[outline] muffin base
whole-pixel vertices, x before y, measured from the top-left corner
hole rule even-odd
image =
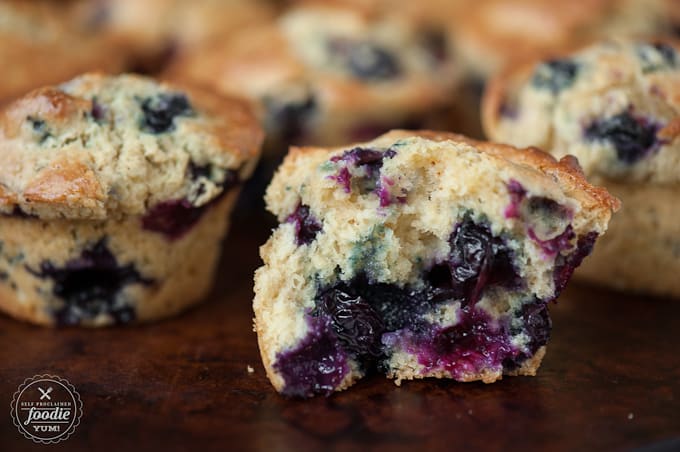
[[[159,233],[142,229],[141,217],[136,217],[98,222],[61,220],[45,221],[30,217],[4,217],[0,219],[0,310],[16,318],[37,324],[59,326],[58,312],[68,306],[66,300],[57,295],[56,280],[44,274],[45,264],[57,269],[63,269],[87,259],[84,254],[102,240],[120,268],[128,266],[140,276],[117,287],[110,304],[134,313],[123,321],[104,311],[82,317],[76,323],[81,326],[95,327],[130,321],[147,322],[173,315],[201,301],[211,287],[220,249],[220,243],[228,228],[228,215],[238,195],[236,188],[227,194],[220,201],[208,207],[199,220],[181,237],[171,240]]]

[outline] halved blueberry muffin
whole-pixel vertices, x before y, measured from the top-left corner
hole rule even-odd
[[[240,183],[250,175],[258,158],[262,132],[247,102],[186,86],[165,84],[133,75],[111,76],[88,74],[58,86],[37,89],[0,110],[0,309],[13,316],[39,324],[92,326],[152,320],[171,315],[200,301],[210,286],[222,239]]]
[[[314,1],[293,8],[281,16],[275,23],[250,29],[178,59],[170,70],[171,77],[199,81],[226,92],[244,94],[259,102],[270,144],[266,148],[274,154],[282,155],[290,143],[312,143],[320,145],[334,145],[372,138],[396,126],[414,127],[435,109],[452,101],[451,89],[457,84],[457,73],[443,32],[432,26],[430,21],[406,14],[390,14],[379,12],[377,8],[361,8],[340,2]]]
[[[429,132],[393,131],[370,142],[339,148],[292,148],[266,192],[267,205],[281,223],[260,251],[265,265],[256,271],[254,308],[256,329],[264,366],[274,387],[283,394],[306,397],[345,389],[367,374],[378,370],[399,383],[405,379],[432,377],[492,383],[505,375],[534,375],[544,354],[551,327],[547,306],[565,286],[575,268],[589,254],[619,203],[604,190],[589,185],[569,158],[558,163],[545,153],[470,140],[458,135]]]
[[[638,40],[632,39],[600,42],[569,54],[512,68],[492,81],[485,96],[483,122],[488,136],[494,140],[520,146],[538,146],[559,158],[568,154],[576,156],[590,180],[608,186],[624,202],[624,209],[612,224],[609,232],[594,255],[578,274],[592,281],[618,288],[658,294],[680,296],[680,282],[676,276],[680,269],[680,226],[673,206],[679,194],[680,136],[680,45],[668,39]]]

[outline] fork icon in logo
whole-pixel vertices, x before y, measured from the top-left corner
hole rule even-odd
[[[41,393],[40,400],[42,400],[45,398],[47,398],[49,400],[51,400],[51,398],[49,394],[53,391],[53,388],[51,386],[46,390],[41,389],[43,388],[38,387],[38,389]]]

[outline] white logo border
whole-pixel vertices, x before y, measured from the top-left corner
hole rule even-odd
[[[67,380],[56,375],[44,374],[36,375],[30,378],[26,378],[13,395],[10,407],[10,414],[14,424],[22,435],[27,439],[39,444],[55,444],[68,439],[75,431],[79,425],[83,412],[83,404],[80,395],[73,385]],[[69,426],[67,430],[56,437],[51,439],[44,439],[35,437],[29,433],[21,426],[21,422],[15,414],[17,402],[20,400],[21,395],[28,386],[41,380],[47,380],[60,385],[66,389],[70,394],[75,402],[75,407],[74,420]]]

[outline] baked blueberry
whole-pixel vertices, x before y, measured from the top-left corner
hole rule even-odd
[[[58,325],[77,325],[83,320],[92,320],[101,315],[111,316],[117,324],[134,319],[134,309],[125,303],[125,300],[120,298],[121,291],[128,285],[138,284],[149,285],[153,283],[152,279],[142,276],[132,264],[120,265],[107,246],[105,237],[92,246],[81,251],[80,257],[67,261],[62,267],[56,266],[51,261],[45,261],[40,264],[39,270],[26,267],[35,277],[51,279],[53,283],[52,294],[63,302],[63,306],[53,312]]]
[[[322,230],[322,226],[316,218],[311,214],[308,206],[304,205],[300,205],[293,214],[289,216],[287,221],[294,223],[295,227],[296,243],[299,245],[309,244],[315,240],[317,234]]]
[[[574,82],[578,74],[579,66],[575,61],[566,59],[560,60],[550,60],[538,65],[535,71],[531,82],[536,88],[550,90],[553,94],[557,94],[566,88],[570,87]]]
[[[176,117],[183,117],[192,116],[194,113],[193,109],[185,95],[180,93],[171,93],[167,94],[160,94],[154,97],[145,99],[141,102],[141,108],[143,112],[142,130],[146,132],[158,134],[173,131],[175,127],[174,121]]]
[[[493,284],[514,286],[519,283],[518,276],[513,263],[513,252],[500,237],[493,237],[488,224],[476,224],[469,216],[465,216],[462,222],[457,225],[450,239],[451,252],[450,261],[454,288],[459,291],[459,296],[463,301],[463,305],[474,304],[479,300],[485,287]]]
[[[381,200],[381,206],[384,207],[389,203],[389,199],[385,198],[386,194],[381,192],[381,185],[380,170],[385,159],[391,159],[396,155],[396,151],[389,149],[385,151],[357,147],[353,149],[346,151],[340,156],[333,157],[329,160],[337,165],[339,168],[336,175],[330,177],[337,181],[343,188],[346,193],[350,193],[353,179],[358,179],[357,184],[360,193],[365,194],[372,192],[377,192]]]
[[[401,70],[398,61],[394,55],[388,51],[375,45],[366,43],[362,43],[355,46],[350,50],[347,63],[352,73],[359,78],[373,80],[391,79],[398,76]]]
[[[623,162],[630,165],[646,157],[659,148],[659,142],[656,135],[661,126],[653,121],[643,117],[635,116],[627,110],[613,116],[595,120],[584,129],[585,139],[592,141],[604,141],[609,143],[615,148],[618,159]]]
[[[637,50],[639,57],[641,60],[642,71],[646,73],[664,69],[672,69],[677,67],[678,59],[677,53],[674,47],[664,42],[653,42],[651,43],[642,43],[638,45]]]
[[[273,130],[280,139],[286,142],[297,142],[305,137],[311,117],[316,113],[317,105],[315,97],[310,94],[306,97],[296,102],[279,99],[273,96],[269,96],[265,97],[263,102],[266,109],[266,117],[265,121],[268,129]]]

